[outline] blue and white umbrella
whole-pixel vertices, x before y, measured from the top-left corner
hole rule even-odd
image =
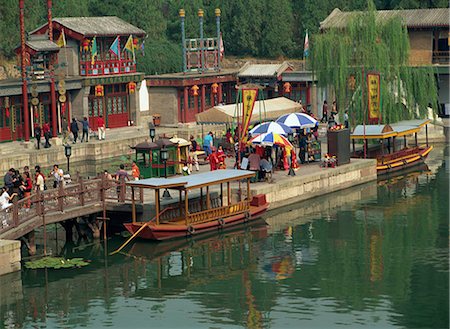
[[[290,114],[286,114],[279,117],[276,121],[278,123],[282,123],[292,128],[298,128],[302,129],[307,128],[313,128],[319,124],[318,121],[309,115],[304,113],[292,113]]]
[[[288,135],[288,134],[293,132],[291,128],[288,126],[282,123],[272,122],[266,122],[255,126],[252,130],[251,128],[250,133],[252,136],[259,135],[265,133],[274,133],[282,135]]]

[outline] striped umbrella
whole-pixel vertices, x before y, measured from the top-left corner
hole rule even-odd
[[[302,129],[307,128],[313,128],[318,125],[318,121],[312,117],[305,113],[292,113],[290,114],[286,114],[279,117],[276,121],[278,123],[282,123],[292,128],[298,128]]]
[[[271,146],[276,145],[290,149],[294,147],[292,145],[287,138],[282,135],[274,133],[270,132],[272,133],[264,133],[257,136],[251,139],[250,142],[253,144],[259,144],[263,146]]]
[[[288,126],[282,123],[272,122],[266,122],[258,125],[249,131],[251,135],[259,135],[265,133],[269,133],[271,132],[282,135],[286,135],[293,132],[291,128]]]

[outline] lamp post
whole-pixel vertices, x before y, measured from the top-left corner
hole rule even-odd
[[[164,178],[167,178],[167,162],[169,154],[168,155],[168,151],[164,146],[161,150],[160,148],[160,158],[164,163]],[[172,199],[172,198],[169,192],[166,187],[163,193],[162,199]]]
[[[291,161],[289,170],[288,175],[290,176],[294,176],[296,175],[294,170],[293,169],[293,159],[291,154]],[[292,132],[291,132],[289,134],[288,132],[288,137],[289,143],[290,141],[292,145],[294,141],[294,137]]]
[[[67,159],[67,170],[69,173],[70,169],[70,160],[69,160],[71,156],[71,149],[72,147],[68,144],[67,144],[63,147],[65,147],[65,155]]]
[[[149,124],[149,134],[152,141],[153,143],[154,141],[154,140],[156,132],[154,126],[151,124]]]

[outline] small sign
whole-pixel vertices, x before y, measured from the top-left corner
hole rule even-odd
[[[377,123],[381,120],[380,97],[380,74],[376,73],[367,73],[368,95],[368,118],[370,123]]]

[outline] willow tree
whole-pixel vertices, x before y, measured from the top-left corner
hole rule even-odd
[[[433,108],[437,109],[437,89],[434,69],[430,66],[414,67],[408,65],[409,57],[409,41],[407,29],[400,17],[385,19],[378,18],[372,0],[368,0],[368,11],[352,13],[345,29],[332,28],[314,36],[311,48],[313,70],[320,86],[328,86],[334,88],[339,109],[347,109],[354,124],[360,124],[367,120],[367,90],[366,73],[371,72],[376,72],[380,74],[381,88],[381,118],[383,123],[390,123],[402,120],[426,117],[428,104],[433,104]]]

